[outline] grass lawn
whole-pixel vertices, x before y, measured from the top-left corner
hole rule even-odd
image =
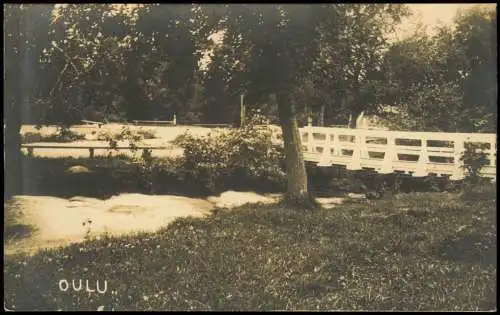
[[[32,256],[11,256],[5,258],[4,272],[5,306],[17,310],[221,310],[460,310],[467,311],[496,309],[496,186],[484,186],[467,193],[414,193],[397,195],[371,203],[358,201],[346,203],[333,209],[309,213],[294,212],[275,205],[252,205],[229,211],[223,209],[204,219],[187,218],[178,220],[160,232],[116,238],[105,238],[58,249],[44,251]],[[99,279],[101,290],[106,279],[107,291],[103,293],[86,293],[85,280],[93,291]],[[66,278],[71,287],[65,293],[60,291],[58,282]],[[72,290],[71,279],[77,285],[83,279],[83,290],[76,292]]]

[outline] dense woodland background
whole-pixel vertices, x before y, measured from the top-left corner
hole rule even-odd
[[[82,118],[100,120],[152,119],[169,120],[175,112],[180,120],[225,123],[238,122],[240,94],[245,94],[245,102],[250,106],[260,106],[269,116],[277,116],[276,85],[282,85],[289,98],[303,111],[309,107],[316,116],[324,110],[324,124],[346,124],[350,113],[356,115],[363,111],[382,115],[381,108],[387,105],[397,106],[400,114],[391,121],[399,121],[399,129],[477,132],[496,132],[496,11],[491,9],[478,8],[459,14],[452,26],[442,26],[431,37],[423,26],[412,36],[397,42],[387,41],[393,29],[410,11],[403,5],[330,4],[281,6],[271,5],[160,5],[117,6],[113,4],[76,4],[59,6],[55,9],[53,4],[21,5],[5,5],[5,104],[22,109],[21,123],[76,123]],[[280,31],[280,25],[288,22],[291,29],[286,33]],[[219,43],[208,37],[218,31]],[[289,53],[282,55],[277,47],[285,47]]]
[[[83,119],[115,122],[146,119],[171,120],[175,112],[179,122],[239,123],[240,98],[243,93],[247,107],[258,108],[283,130],[289,183],[296,183],[287,190],[303,191],[306,187],[304,163],[301,157],[297,126],[305,123],[307,114],[313,114],[316,125],[354,124],[360,113],[379,115],[391,129],[458,132],[496,132],[497,113],[496,10],[481,6],[458,14],[452,25],[439,27],[431,34],[422,26],[411,36],[399,41],[391,40],[395,27],[411,13],[407,6],[398,4],[230,5],[215,4],[203,5],[143,4],[139,5],[91,4],[56,5],[52,4],[4,4],[4,116],[6,163],[11,174],[7,181],[15,186],[20,173],[20,125],[25,124],[45,124],[72,125]]]

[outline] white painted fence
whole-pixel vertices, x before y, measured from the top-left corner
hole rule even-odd
[[[496,179],[496,134],[421,132],[393,131],[356,129],[307,126],[299,129],[300,131],[305,161],[315,162],[319,166],[344,165],[348,169],[352,170],[365,169],[372,169],[380,173],[404,172],[416,176],[424,176],[432,174],[439,176],[449,176],[454,180],[463,178],[465,174],[460,158],[464,151],[466,143],[487,143],[488,149],[484,152],[488,154],[489,164],[482,169],[481,175]],[[281,141],[281,129],[277,126],[271,126],[274,141]]]

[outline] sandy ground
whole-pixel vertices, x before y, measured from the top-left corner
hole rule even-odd
[[[112,235],[124,235],[137,232],[154,232],[180,217],[202,217],[210,214],[211,210],[217,207],[233,208],[248,203],[262,203],[267,204],[279,202],[280,194],[274,194],[260,195],[253,192],[243,192],[227,191],[220,195],[202,199],[163,195],[123,194],[104,200],[82,197],[75,197],[68,199],[44,196],[15,196],[14,201],[17,208],[21,210],[18,223],[32,225],[36,230],[31,236],[5,245],[4,249],[6,255],[22,252],[27,253],[34,253],[43,248],[52,248],[79,242],[83,242],[89,227],[92,235],[96,237],[105,233]],[[342,203],[343,198],[317,198],[327,208],[332,208],[336,205]],[[82,225],[90,220],[91,224]]]

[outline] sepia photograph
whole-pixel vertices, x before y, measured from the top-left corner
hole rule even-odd
[[[497,311],[497,214],[496,210],[497,110],[497,3],[91,3],[12,3],[3,3],[4,131],[4,311],[408,311]]]

